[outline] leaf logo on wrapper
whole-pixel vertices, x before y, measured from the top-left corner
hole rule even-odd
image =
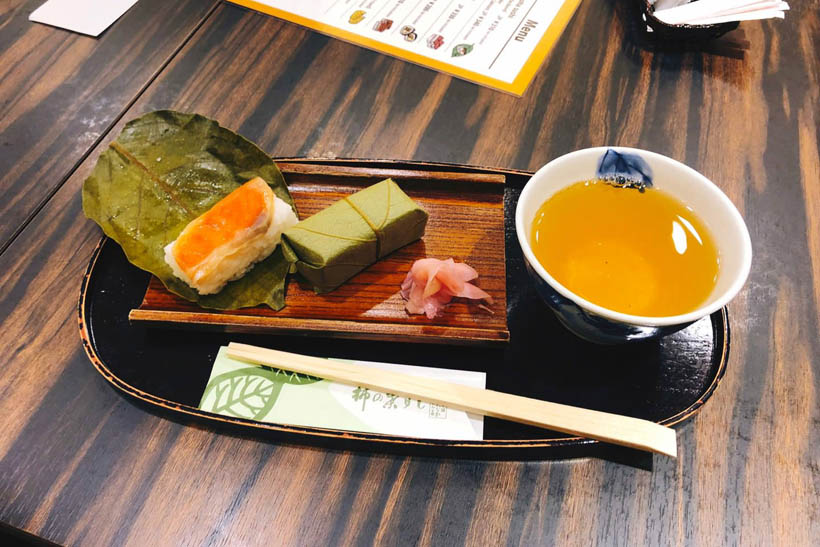
[[[307,376],[264,367],[250,367],[220,374],[209,381],[201,400],[200,408],[214,413],[255,420],[263,420],[274,406],[284,384],[306,385],[320,381],[320,379]]]

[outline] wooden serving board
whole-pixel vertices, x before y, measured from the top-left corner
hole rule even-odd
[[[330,293],[317,296],[308,284],[296,274],[288,279],[285,309],[276,312],[264,306],[222,312],[204,309],[167,291],[159,280],[152,277],[140,307],[130,311],[129,320],[157,325],[212,329],[231,332],[265,332],[283,334],[306,334],[348,338],[437,343],[478,344],[504,343],[509,340],[506,312],[505,230],[504,225],[504,174],[420,165],[406,166],[381,162],[351,162],[335,164],[283,161],[278,163],[287,181],[301,218],[306,218],[344,197],[388,177],[393,178],[405,192],[430,214],[424,238],[385,257]],[[438,317],[431,320],[422,315],[408,315],[398,289],[414,261],[423,257],[449,258],[468,263],[479,272],[478,285],[492,296],[493,302],[485,307],[457,299]]]

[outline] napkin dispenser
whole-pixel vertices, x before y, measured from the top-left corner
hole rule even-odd
[[[739,27],[739,20],[725,23],[702,25],[680,24],[668,24],[656,18],[654,14],[655,8],[654,3],[649,0],[632,0],[638,3],[641,17],[647,28],[648,33],[660,40],[687,42],[707,41],[718,37]]]

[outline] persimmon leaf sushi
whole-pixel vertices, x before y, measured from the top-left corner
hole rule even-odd
[[[203,295],[218,293],[228,282],[242,277],[252,265],[271,254],[280,241],[282,232],[297,223],[298,219],[289,204],[277,197],[263,179],[256,177],[236,189],[186,226],[177,238],[165,247],[165,260],[175,275]]]
[[[394,251],[419,239],[423,236],[429,215],[416,203],[391,179],[386,179],[348,196],[290,228],[283,235],[283,255],[305,279],[312,284],[317,295],[332,291],[369,266]]]
[[[204,308],[230,310],[263,305],[275,310],[283,309],[289,264],[285,259],[281,246],[275,244],[285,213],[296,210],[284,178],[274,161],[253,143],[204,116],[165,110],[147,113],[127,123],[122,132],[101,154],[82,190],[83,212],[102,228],[107,236],[117,242],[130,262],[157,277],[169,291]],[[197,218],[219,219],[218,210],[234,212],[224,218],[226,231],[210,233],[201,221],[188,228]],[[245,210],[243,198],[231,207],[232,198],[214,210],[215,206],[247,182],[257,178],[270,188],[270,193],[258,181],[236,194],[251,197]],[[184,233],[177,258],[173,258],[178,270],[166,261],[166,248]],[[210,292],[228,281],[220,291]],[[244,276],[229,282],[245,270]]]

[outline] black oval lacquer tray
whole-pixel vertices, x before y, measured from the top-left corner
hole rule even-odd
[[[219,346],[236,341],[314,355],[430,366],[486,372],[489,389],[652,420],[667,425],[675,425],[693,416],[713,393],[725,372],[729,346],[729,324],[725,308],[683,330],[660,340],[617,346],[599,346],[582,341],[565,330],[538,297],[528,280],[514,230],[514,211],[518,196],[530,174],[451,165],[351,160],[334,160],[331,164],[363,166],[376,169],[450,170],[461,173],[503,173],[506,177],[505,216],[507,308],[510,343],[500,347],[473,347],[335,339],[313,336],[221,333],[145,327],[128,321],[129,312],[141,303],[150,275],[131,265],[115,242],[104,237],[93,256],[82,283],[79,307],[80,330],[87,354],[104,378],[152,411],[180,422],[203,424],[228,433],[331,448],[485,459],[550,459],[583,456],[624,457],[624,451],[598,442],[486,417],[483,441],[450,441],[421,439],[265,423],[213,414],[197,409]]]

